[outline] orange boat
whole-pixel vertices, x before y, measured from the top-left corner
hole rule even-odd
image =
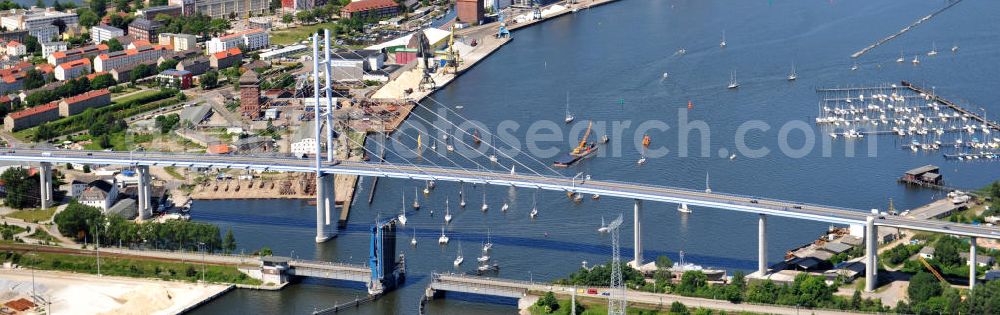
[[[693,109],[693,105],[692,101],[689,100],[688,105],[687,105],[689,110]]]
[[[642,143],[644,147],[649,147],[650,143],[651,143],[651,139],[648,135],[644,135]]]

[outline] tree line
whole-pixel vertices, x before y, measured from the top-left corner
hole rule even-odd
[[[60,233],[80,241],[88,240],[93,241],[95,235],[99,235],[99,243],[103,246],[118,246],[151,248],[173,250],[205,250],[209,252],[224,252],[229,253],[236,249],[236,242],[231,230],[227,232],[224,239],[217,226],[205,223],[173,220],[162,223],[152,222],[137,223],[115,214],[107,215],[102,213],[100,209],[88,206],[72,201],[66,208],[55,216],[54,221],[58,226]]]

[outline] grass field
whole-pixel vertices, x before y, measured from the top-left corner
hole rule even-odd
[[[184,176],[180,174],[174,166],[168,166],[164,168],[165,172],[176,179],[180,180],[184,180],[185,178]]]
[[[144,278],[157,278],[163,280],[178,280],[192,282],[201,281],[203,267],[200,263],[194,262],[187,263],[156,261],[154,260],[101,257],[101,272],[105,275]],[[11,261],[26,266],[41,269],[96,274],[96,257],[49,253],[29,253],[17,251],[0,252],[0,261]],[[231,266],[206,265],[204,269],[204,277],[207,282],[259,285],[260,281],[249,277]]]
[[[287,45],[306,40],[310,34],[314,33],[318,30],[325,28],[329,28],[332,29],[336,22],[328,22],[326,23],[322,23],[311,25],[301,26],[294,28],[272,31],[270,40],[272,44]]]
[[[12,218],[15,218],[23,220],[27,222],[38,222],[45,221],[51,219],[57,209],[55,207],[51,207],[45,210],[37,209],[28,209],[16,211],[5,216]]]

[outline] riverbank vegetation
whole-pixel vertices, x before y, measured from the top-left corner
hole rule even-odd
[[[169,262],[150,259],[143,259],[108,257],[102,257],[100,266],[102,275],[144,278],[155,278],[163,280],[176,280],[192,282],[200,281],[204,276],[205,282],[256,285],[260,285],[261,281],[250,277],[231,266],[203,265],[196,262]],[[97,274],[97,257],[91,255],[83,256],[77,255],[8,250],[0,253],[0,261],[13,263],[30,268],[92,274]]]
[[[623,264],[622,269],[623,279],[628,288],[649,292],[675,294],[683,296],[725,300],[735,303],[746,302],[760,304],[772,304],[808,308],[820,308],[876,312],[885,312],[891,310],[876,299],[864,299],[858,294],[850,298],[834,295],[841,283],[839,279],[828,285],[824,277],[805,274],[799,274],[791,284],[780,284],[770,280],[748,281],[742,271],[735,272],[729,284],[712,284],[703,272],[696,270],[687,271],[682,274],[679,282],[675,283],[671,280],[671,274],[667,268],[660,266],[654,274],[653,282],[647,282],[639,271]],[[569,278],[557,280],[555,284],[590,286],[607,286],[610,282],[610,269],[610,264],[574,272]]]
[[[220,230],[217,226],[205,223],[172,220],[163,223],[153,222],[138,223],[123,218],[117,215],[103,215],[99,209],[81,204],[73,201],[62,211],[56,215],[54,221],[59,227],[59,233],[80,240],[92,240],[94,235],[99,235],[99,241],[103,245],[138,247],[173,250],[204,250],[209,252],[228,251],[235,250],[236,242],[234,238],[223,242]]]

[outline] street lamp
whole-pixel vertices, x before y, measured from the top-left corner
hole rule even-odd
[[[198,242],[199,246],[202,250],[202,282],[204,285],[205,281],[205,274],[206,270],[205,257],[205,243],[203,242]]]

